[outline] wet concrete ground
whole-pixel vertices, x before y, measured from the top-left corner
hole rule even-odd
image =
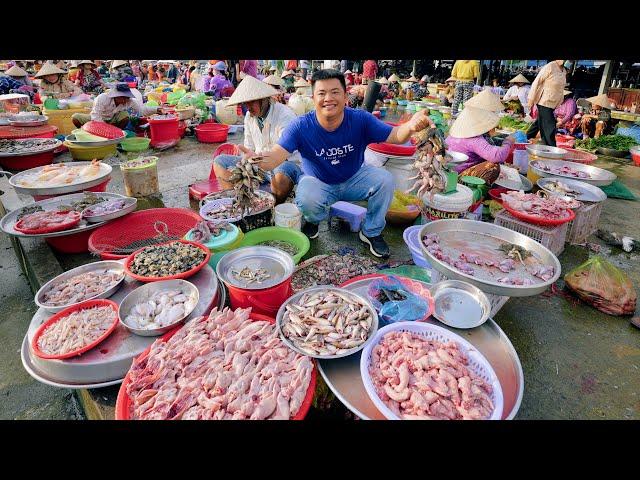
[[[494,319],[509,337],[519,355],[524,370],[525,392],[517,419],[640,419],[640,331],[631,326],[628,317],[615,317],[604,314],[570,296],[545,295],[533,297],[510,299]],[[158,153],[161,195],[140,201],[140,207],[189,207],[187,185],[208,176],[215,145],[200,144],[193,138],[186,137],[176,148]],[[13,329],[7,329],[5,318],[0,325],[0,337],[6,357],[13,356],[7,368],[0,367],[0,386],[11,395],[24,388],[23,402],[29,403],[29,391],[45,391],[54,396],[64,395],[61,390],[42,385],[31,379],[22,368],[17,351],[33,310],[32,295],[27,284],[15,282],[10,288],[18,309],[23,309],[21,320],[16,320],[10,312]],[[627,234],[640,239],[639,202],[607,199],[600,224],[602,228]],[[330,230],[324,222],[320,227],[321,237],[314,241],[308,257],[329,251],[340,246],[349,246],[365,255],[367,251],[354,234]],[[631,165],[629,160],[601,159],[595,165],[612,169],[635,194],[640,196],[640,169]],[[629,274],[635,286],[640,285],[640,271],[637,254],[629,254],[615,248],[603,256]],[[391,262],[409,260],[411,256],[402,239],[402,229],[388,226],[384,234],[392,250]],[[592,256],[584,247],[568,246],[559,257],[564,274]],[[118,388],[112,387],[92,392],[92,396],[106,412],[110,412]],[[64,270],[95,259],[87,255],[55,255]],[[108,191],[124,193],[120,170],[115,166]],[[0,418],[17,416],[3,404],[0,408]],[[58,415],[65,416],[66,404],[60,400]],[[241,142],[241,134],[228,137],[230,141]],[[39,418],[53,418],[54,412],[46,412]],[[561,292],[564,285],[561,279],[557,286]],[[593,236],[589,241],[601,243]],[[67,153],[59,159],[70,159]]]

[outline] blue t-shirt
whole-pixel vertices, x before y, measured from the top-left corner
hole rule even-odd
[[[299,151],[302,158],[302,169],[305,174],[315,177],[326,184],[336,184],[343,183],[354,175],[360,168],[364,161],[364,153],[368,144],[386,141],[393,127],[377,119],[370,113],[364,110],[358,110],[346,107],[343,122],[333,133],[326,130],[318,123],[315,111],[309,112],[290,123],[283,133],[278,143],[283,148],[289,152]]]

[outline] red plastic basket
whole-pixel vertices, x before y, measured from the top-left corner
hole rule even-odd
[[[90,121],[86,123],[80,128],[85,131],[93,135],[99,136],[104,138],[113,139],[120,138],[125,135],[124,131],[116,127],[105,122],[95,121]]]
[[[216,143],[225,142],[228,137],[229,125],[213,123],[205,123],[207,124],[202,124],[195,127],[196,136],[198,140],[203,143]]]
[[[83,302],[65,309],[57,313],[39,327],[32,340],[31,347],[34,354],[39,357],[45,359],[64,359],[78,356],[90,350],[102,342],[115,330],[118,325],[118,304],[110,300],[102,299],[96,299]],[[46,328],[50,325],[59,321],[63,318],[77,311],[88,309],[97,306],[101,307],[106,306],[110,306],[114,313],[113,323],[103,335],[91,343],[79,349],[63,354],[53,355],[42,352],[38,346],[38,341]]]
[[[128,371],[119,390],[115,407],[115,420],[131,420],[130,411],[131,413],[131,401],[126,389],[130,382],[130,374]],[[305,397],[297,414],[290,419],[294,420],[303,420],[306,416],[311,406],[315,392],[317,379],[317,364],[313,359],[314,367],[311,374],[310,383]],[[273,324],[275,323],[275,319],[263,315],[251,313],[249,318],[254,321],[267,321]],[[157,342],[166,342],[184,326],[180,326],[162,336]],[[135,360],[138,361],[147,357],[151,349],[151,345]]]
[[[82,218],[81,212],[70,211],[61,211],[59,212],[50,212],[58,216],[67,216],[71,214],[70,219],[66,222],[54,226],[32,229],[23,228],[22,226],[24,218],[19,220],[14,226],[15,230],[25,234],[42,234],[58,232],[69,229],[79,224]]]
[[[575,217],[575,213],[572,209],[567,209],[569,215],[562,219],[546,219],[542,217],[534,215],[530,215],[513,209],[504,202],[502,204],[503,208],[509,212],[513,217],[520,219],[533,224],[544,226],[557,226],[572,221]]]
[[[124,265],[127,275],[141,282],[150,282],[189,278],[201,270],[209,261],[211,254],[210,250],[202,244],[195,242],[184,240],[177,240],[178,242],[195,246],[200,249],[205,253],[205,257],[200,264],[185,272],[169,276],[161,277],[147,277],[134,274],[130,269],[131,263],[137,255],[148,247],[144,247],[132,253],[126,260]],[[173,242],[167,242],[158,245],[168,244]]]
[[[415,146],[406,146],[387,143],[374,143],[368,145],[369,149],[375,152],[389,155],[406,156],[411,156],[415,154],[416,148]]]
[[[563,160],[578,163],[590,165],[598,159],[597,155],[584,151],[571,148],[561,147],[567,151],[567,152],[563,158]]]
[[[88,245],[91,252],[101,255],[103,260],[115,260],[125,258],[130,254],[112,253],[114,249],[125,247],[136,241],[144,241],[158,236],[160,231],[178,239],[183,238],[201,219],[197,213],[189,209],[175,208],[156,208],[131,213],[96,229],[90,236]],[[167,226],[166,231],[159,229],[165,225],[155,223],[160,221]],[[155,230],[154,226],[160,227]]]

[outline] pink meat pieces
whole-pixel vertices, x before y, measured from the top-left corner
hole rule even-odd
[[[527,271],[532,275],[542,279],[543,281],[547,281],[554,277],[555,271],[554,267],[550,267],[540,265],[532,267]]]
[[[505,273],[509,272],[515,268],[515,261],[511,259],[506,259],[501,261],[497,267],[498,267],[498,269]]]
[[[531,285],[534,283],[529,279],[522,278],[518,277],[514,278],[505,277],[497,278],[497,282],[509,285],[522,286],[526,286]]]
[[[531,215],[539,216],[544,218],[554,220],[568,217],[567,209],[580,207],[581,203],[574,200],[567,201],[557,196],[542,197],[536,194],[528,194],[521,192],[511,191],[500,194],[504,203],[514,210]]]
[[[425,246],[428,246],[439,243],[439,236],[436,234],[428,234],[424,237],[423,238],[423,242]]]
[[[454,262],[452,265],[463,273],[470,275],[474,275],[474,269],[467,263],[463,261],[459,260]]]
[[[486,261],[481,258],[480,255],[474,254],[469,254],[461,253],[459,257],[460,260],[466,262],[473,263],[477,265],[481,265],[485,264]]]
[[[373,348],[369,370],[374,387],[381,400],[400,418],[409,420],[426,419],[489,419],[494,409],[492,398],[493,388],[468,368],[469,361],[456,342],[444,343],[426,339],[422,336],[406,332],[390,332]]]
[[[298,413],[310,384],[313,365],[310,359],[287,348],[279,338],[275,326],[265,321],[252,322],[249,318],[250,309],[222,310],[214,309],[208,318],[202,317],[192,320],[166,342],[156,341],[151,347],[147,357],[135,360],[129,373],[130,382],[126,389],[131,402],[130,414],[132,419],[289,419]]]

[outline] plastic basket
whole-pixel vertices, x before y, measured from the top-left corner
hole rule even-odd
[[[563,147],[567,152],[563,158],[563,160],[568,161],[589,165],[597,160],[597,155],[585,151],[569,148]]]
[[[564,250],[564,246],[567,236],[569,222],[556,226],[545,226],[532,224],[516,218],[504,209],[496,213],[494,223],[498,225],[523,234],[538,242],[550,250],[556,257]]]
[[[175,208],[155,208],[131,213],[95,230],[89,238],[89,249],[92,253],[99,254],[103,260],[115,260],[125,258],[143,246],[164,243],[171,240],[177,240],[183,238],[201,219],[197,213],[189,209]]]
[[[245,233],[258,228],[268,227],[273,225],[274,210],[271,208],[256,214],[248,215],[242,219],[235,223]]]
[[[490,418],[492,420],[501,420],[504,406],[503,392],[497,376],[488,360],[470,343],[460,336],[442,327],[427,323],[405,322],[398,322],[379,329],[371,342],[363,349],[360,362],[360,373],[367,393],[380,412],[388,419],[393,420],[401,419],[393,413],[379,397],[376,391],[369,372],[373,348],[380,342],[385,335],[391,332],[406,332],[416,334],[427,340],[438,341],[444,343],[453,341],[457,343],[462,353],[470,359],[467,368],[491,385],[493,389],[491,399],[494,405],[494,410]]]
[[[602,212],[604,202],[600,202],[596,203],[585,203],[579,208],[575,210],[576,215],[574,220],[568,223],[568,229],[566,238],[566,242],[573,244],[577,244],[584,243],[589,236],[597,231],[600,216]]]
[[[567,209],[569,215],[561,219],[549,219],[536,215],[532,215],[516,210],[512,208],[504,202],[502,204],[504,209],[506,210],[514,217],[529,223],[542,226],[555,226],[570,222],[575,218],[575,212],[571,209]]]

